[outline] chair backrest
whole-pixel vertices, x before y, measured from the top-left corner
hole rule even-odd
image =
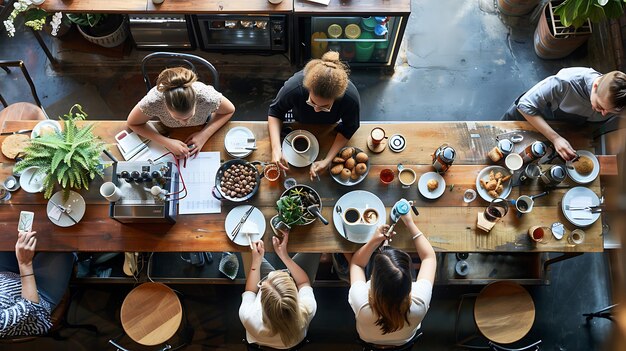
[[[406,351],[411,350],[418,339],[422,336],[422,332],[418,331],[414,337],[408,342],[403,345],[392,347],[388,346],[382,347],[366,342],[359,338],[359,343],[363,346],[362,351]]]
[[[42,104],[38,96],[34,83],[31,78],[29,74],[23,61],[19,60],[18,61],[14,61],[0,60],[0,67],[5,70],[7,74],[11,74],[10,67],[19,67],[24,77],[29,85],[33,98],[37,105],[39,107],[43,110]],[[0,94],[0,101],[6,108],[8,105],[4,98]]]
[[[184,53],[156,52],[144,57],[141,67],[144,81],[148,92],[152,87],[147,70],[148,66],[156,61],[164,61],[167,67],[177,67],[182,66],[190,69],[198,75],[199,74],[194,63],[206,68],[210,72],[212,79],[212,84],[215,89],[219,91],[219,75],[216,69],[210,62],[203,58],[198,56]]]

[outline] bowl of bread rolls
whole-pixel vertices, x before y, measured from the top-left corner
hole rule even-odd
[[[511,192],[512,188],[511,179],[511,173],[505,167],[497,166],[489,166],[480,171],[476,179],[476,188],[478,193],[485,201],[489,202],[496,198],[507,198]]]
[[[352,186],[359,183],[364,180],[368,173],[370,166],[369,157],[362,149],[350,146],[348,147],[344,147],[334,158],[329,166],[329,171],[333,179],[338,183],[347,186]]]

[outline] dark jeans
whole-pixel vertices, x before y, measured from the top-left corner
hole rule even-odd
[[[50,304],[53,310],[58,304],[67,290],[70,278],[72,273],[75,255],[72,253],[46,252],[37,252],[33,259],[33,267],[38,293]],[[11,272],[19,274],[19,268],[15,252],[0,252],[0,272]]]

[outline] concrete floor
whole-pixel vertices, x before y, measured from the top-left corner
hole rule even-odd
[[[421,1],[413,0],[411,15],[395,71],[391,76],[375,70],[353,72],[351,76],[360,92],[362,101],[362,120],[389,121],[432,120],[497,120],[515,98],[533,84],[563,67],[589,66],[605,72],[613,69],[601,32],[584,48],[564,60],[542,61],[535,56],[532,45],[533,26],[529,16],[518,18],[503,18],[495,12],[492,0],[459,1],[455,0]],[[537,308],[535,324],[525,341],[543,340],[542,350],[600,350],[611,328],[609,321],[596,320],[586,325],[582,313],[600,309],[610,303],[610,282],[605,254],[586,254],[552,266],[551,285],[529,287]],[[146,93],[136,65],[67,67],[57,70],[52,69],[30,33],[21,31],[12,40],[0,34],[0,59],[24,59],[39,90],[39,94],[50,115],[59,115],[77,101],[84,104],[91,119],[124,119],[132,106]],[[236,316],[243,286],[215,285],[177,286],[185,294],[191,323],[197,328],[193,343],[187,350],[242,349],[243,329]],[[119,333],[119,305],[131,287],[124,284],[80,287],[70,314],[71,321],[95,323],[102,331],[97,337],[84,331],[68,332],[71,337],[63,343],[42,338],[33,344],[3,345],[2,350],[101,350],[107,348],[106,341]],[[212,55],[211,59],[221,73],[222,92],[237,106],[236,120],[264,120],[269,103],[283,83],[294,71],[281,55],[263,60],[275,60],[276,65],[262,68],[234,67],[230,62],[240,59],[233,55]],[[305,349],[356,350],[353,314],[346,302],[347,288],[318,288],[316,292],[319,308],[310,330],[310,338],[315,344]],[[454,322],[459,298],[463,293],[480,291],[480,286],[435,286],[430,312],[422,324],[424,335],[415,349],[454,350]],[[27,100],[29,89],[17,73],[7,76],[0,71],[0,90],[8,101]],[[464,331],[471,332],[472,321],[463,321]],[[463,318],[472,315],[468,309]]]

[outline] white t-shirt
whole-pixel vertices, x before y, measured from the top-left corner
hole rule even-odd
[[[245,291],[242,295],[242,302],[239,311],[239,317],[246,331],[246,338],[249,343],[253,343],[278,349],[288,349],[297,345],[305,338],[309,324],[315,315],[317,306],[313,292],[313,289],[309,286],[304,286],[298,292],[299,305],[306,311],[306,323],[297,342],[292,345],[284,345],[278,334],[273,335],[263,321],[261,300],[260,302],[261,293],[257,294],[250,291]]]
[[[420,327],[421,323],[427,312],[431,299],[433,286],[428,280],[420,279],[412,283],[411,294],[411,304],[408,319],[411,324],[406,325],[401,329],[387,334],[383,334],[381,328],[375,324],[379,316],[371,309],[368,298],[370,286],[370,281],[366,282],[357,282],[351,285],[349,292],[348,301],[355,314],[357,331],[361,339],[366,342],[381,345],[389,345],[398,346],[403,345],[410,341]]]
[[[222,94],[216,91],[212,86],[199,82],[191,83],[196,95],[196,106],[195,113],[187,122],[182,122],[173,118],[167,110],[165,97],[163,93],[158,91],[154,86],[148,93],[139,103],[139,108],[143,113],[152,118],[157,117],[166,127],[188,127],[202,125],[206,123],[211,116],[219,107],[221,103]]]

